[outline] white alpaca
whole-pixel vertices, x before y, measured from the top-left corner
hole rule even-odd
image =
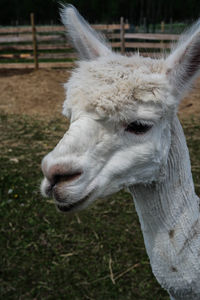
[[[154,274],[161,285],[169,292],[171,299],[180,300],[200,300],[200,232],[199,199],[195,194],[188,151],[182,129],[176,114],[179,103],[184,94],[189,88],[199,72],[200,66],[200,24],[196,24],[189,32],[182,37],[178,45],[166,59],[156,60],[135,55],[131,57],[126,57],[112,52],[102,39],[95,33],[72,6],[67,6],[62,13],[62,19],[74,44],[82,59],[72,74],[71,78],[65,86],[67,93],[67,99],[64,104],[63,112],[70,120],[70,127],[53,151],[48,154],[43,160],[42,167],[45,177],[41,186],[42,193],[46,196],[53,196],[57,206],[61,211],[75,211],[85,208],[96,199],[116,192],[125,187],[129,189],[133,197],[142,228],[146,248]]]

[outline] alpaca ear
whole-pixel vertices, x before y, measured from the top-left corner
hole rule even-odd
[[[69,37],[73,45],[79,53],[81,59],[93,59],[100,56],[105,56],[111,53],[110,47],[106,45],[105,41],[101,35],[96,33],[91,27],[84,19],[79,13],[73,5],[62,6],[61,13],[61,18],[63,23],[66,27]]]
[[[200,20],[195,24],[194,24],[190,30],[180,37],[179,41],[176,47],[169,56],[166,60],[167,72],[167,76],[173,88],[175,96],[179,98],[183,97],[185,92],[191,87],[193,82],[200,72]]]

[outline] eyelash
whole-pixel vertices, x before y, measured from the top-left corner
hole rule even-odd
[[[138,135],[142,135],[146,133],[152,128],[153,124],[145,122],[146,121],[133,121],[135,122],[131,122],[125,129],[125,131],[126,131],[133,134]]]

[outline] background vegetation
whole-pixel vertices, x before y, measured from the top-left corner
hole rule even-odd
[[[155,24],[161,21],[169,22],[171,21],[175,22],[180,21],[190,22],[197,19],[200,15],[200,0],[158,0],[109,0],[105,1],[99,0],[75,0],[67,1],[63,0],[62,3],[68,2],[74,4],[89,21],[93,23],[100,22],[111,22],[118,21],[121,15],[125,17],[132,24],[136,24],[138,25],[143,23],[145,17],[147,25],[148,23]],[[0,25],[9,25],[29,23],[30,13],[35,12],[37,23],[44,24],[55,23],[59,23],[59,19],[58,10],[60,1],[56,0],[0,0]]]

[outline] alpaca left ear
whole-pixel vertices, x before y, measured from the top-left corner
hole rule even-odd
[[[106,56],[111,53],[111,49],[106,43],[102,36],[96,32],[91,27],[84,19],[79,13],[73,5],[62,6],[64,7],[61,10],[61,18],[63,23],[66,27],[68,35],[73,45],[79,53],[80,58],[88,60],[96,58],[100,56]]]
[[[200,21],[198,21],[187,33],[181,36],[178,43],[176,47],[169,56],[166,60],[166,66],[167,70],[166,73],[169,80],[173,88],[173,91],[176,97],[180,98],[184,96],[185,92],[191,87],[193,82],[200,72]]]

